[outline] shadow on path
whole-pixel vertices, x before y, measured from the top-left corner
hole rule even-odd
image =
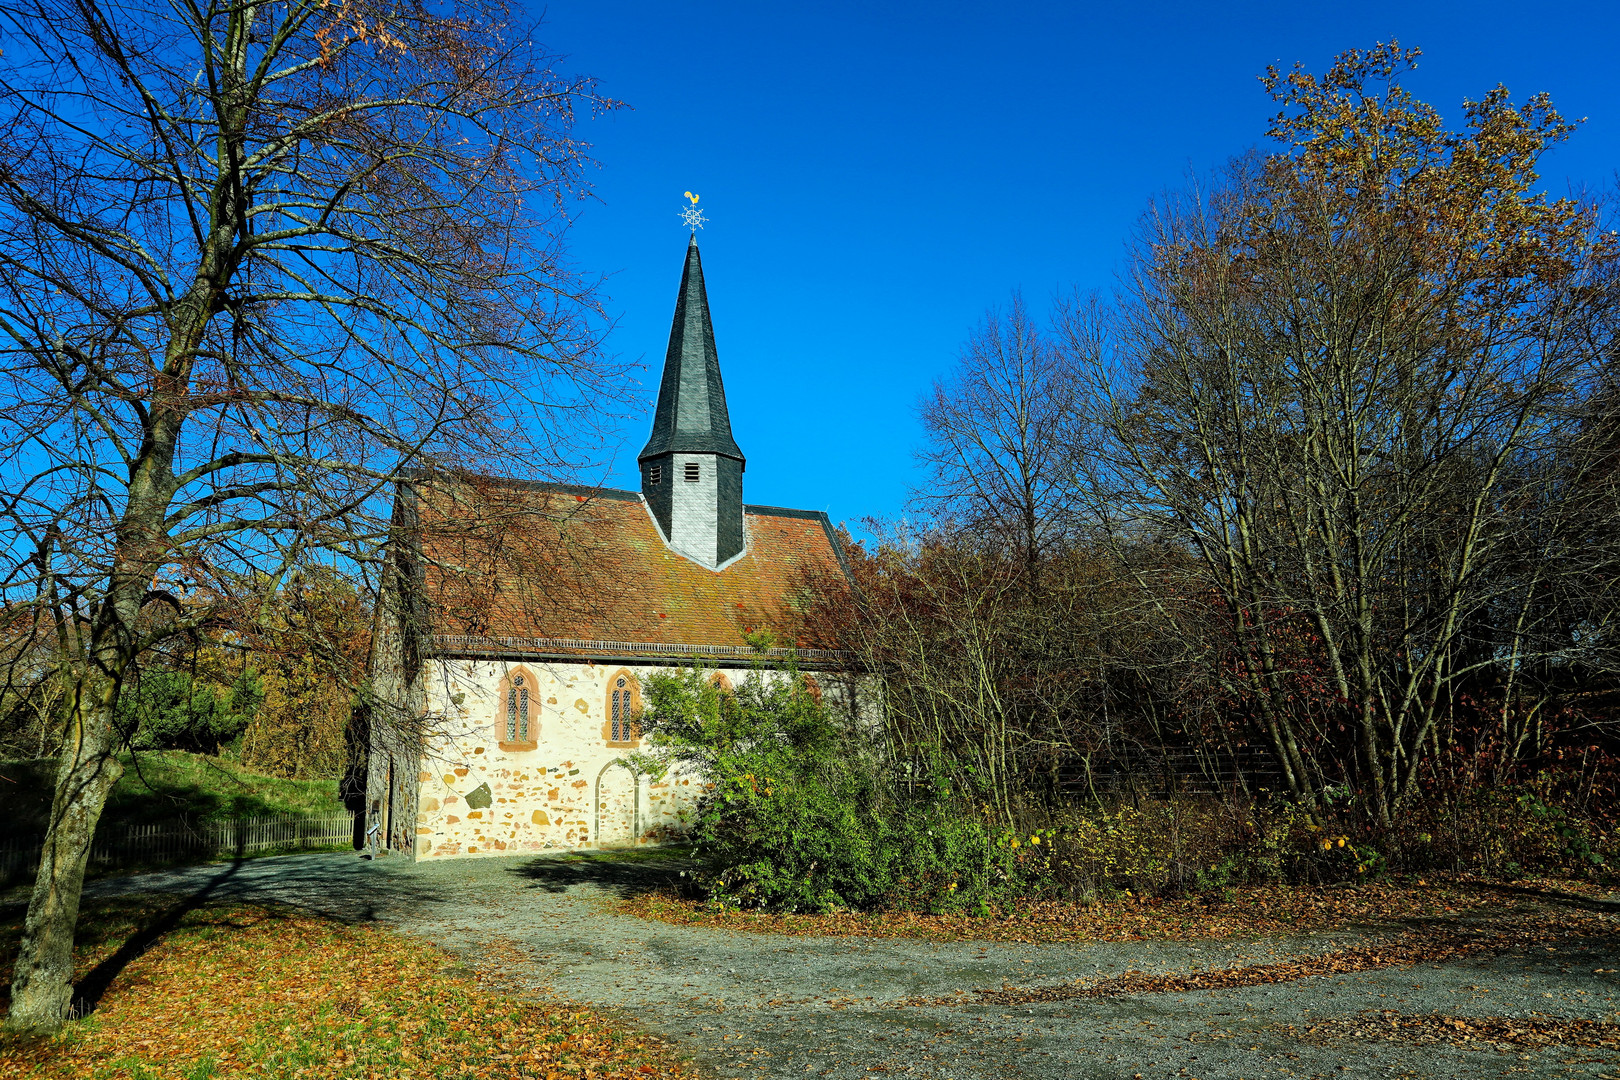
[[[120,947],[77,982],[73,1005],[75,1016],[92,1013],[119,972],[177,928],[189,913],[214,905],[245,903],[292,909],[347,923],[386,921],[421,913],[424,908],[448,901],[445,891],[408,872],[410,867],[362,862],[350,856],[314,855],[248,859],[96,881],[86,889],[86,896],[145,892],[183,897],[132,934]]]
[[[679,885],[682,871],[690,871],[699,865],[694,861],[670,858],[626,860],[612,852],[598,854],[540,858],[507,868],[508,872],[528,882],[528,886],[552,893],[564,893],[574,886],[587,885],[599,887],[623,899],[660,888]]]
[[[285,905],[315,915],[347,923],[377,922],[412,916],[451,900],[451,882],[435,882],[417,874],[408,862],[387,860],[375,863],[344,853],[264,857],[100,880],[86,887],[86,896],[150,893],[182,894],[194,890],[213,903],[255,903]]]
[[[1604,913],[1620,912],[1620,900],[1611,900],[1551,889],[1495,883],[1464,883],[1464,887],[1477,891],[1495,892],[1532,897],[1579,909]]]
[[[84,1016],[94,1011],[114,979],[133,961],[178,927],[186,915],[206,905],[219,889],[226,884],[242,865],[241,860],[235,860],[222,872],[209,879],[198,889],[178,902],[128,937],[121,946],[80,979],[75,986],[71,1007],[71,1016]]]

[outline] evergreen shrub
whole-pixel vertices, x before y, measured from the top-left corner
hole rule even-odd
[[[264,698],[257,674],[250,670],[239,676],[229,688],[221,689],[181,671],[154,668],[143,672],[120,695],[116,711],[121,730],[134,733],[134,749],[183,750],[195,753],[217,754],[241,737]]]

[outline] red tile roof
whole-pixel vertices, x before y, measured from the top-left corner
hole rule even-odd
[[[721,571],[709,570],[668,549],[640,496],[631,492],[480,479],[472,481],[418,481],[414,503],[428,626],[443,652],[464,651],[443,640],[448,636],[494,639],[555,639],[744,648],[746,632],[768,628],[782,646],[816,647],[816,642],[791,640],[796,602],[812,581],[846,581],[838,542],[824,513],[757,506],[745,506],[746,552]]]

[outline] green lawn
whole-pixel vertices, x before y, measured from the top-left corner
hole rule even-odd
[[[254,773],[224,759],[177,751],[124,755],[125,773],[110,798],[104,818],[107,823],[138,824],[172,819],[181,815],[208,820],[223,820],[283,813],[311,815],[344,812],[335,780],[290,780]],[[48,815],[56,767],[55,760],[0,761],[0,818],[20,829],[42,828]]]

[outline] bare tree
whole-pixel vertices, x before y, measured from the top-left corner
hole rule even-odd
[[[1515,108],[1501,87],[1465,107],[1466,127],[1455,133],[1398,85],[1417,55],[1392,44],[1341,56],[1325,77],[1272,70],[1265,82],[1282,108],[1271,133],[1291,148],[1268,159],[1236,162],[1217,189],[1160,207],[1145,222],[1121,311],[1102,336],[1091,319],[1073,319],[1067,336],[1094,378],[1096,456],[1092,492],[1123,535],[1160,534],[1196,555],[1201,587],[1180,596],[1218,609],[1225,625],[1210,661],[1234,707],[1249,713],[1270,742],[1293,791],[1310,800],[1321,796],[1325,760],[1342,734],[1348,766],[1372,816],[1385,825],[1414,792],[1420,765],[1461,692],[1522,663],[1530,638],[1499,615],[1512,603],[1527,514],[1544,474],[1534,466],[1570,442],[1572,420],[1612,342],[1596,334],[1613,291],[1600,287],[1617,254],[1591,206],[1535,194],[1537,157],[1572,130],[1543,96]]]
[[[1069,355],[1055,347],[1033,322],[1020,296],[1015,296],[1006,315],[992,311],[968,339],[950,379],[937,383],[919,408],[927,443],[918,455],[929,470],[930,484],[914,493],[913,504],[1008,547],[1022,560],[1029,589],[1036,587],[1041,559],[1062,539],[1072,508],[1072,461],[1078,381],[1069,372]]]
[[[586,460],[590,408],[606,372],[596,356],[592,292],[566,264],[561,238],[569,200],[579,196],[586,148],[571,135],[577,109],[603,107],[589,80],[565,77],[501,3],[467,0],[434,7],[363,0],[103,5],[97,0],[23,0],[0,7],[8,38],[0,68],[0,380],[7,642],[49,640],[68,675],[68,718],[49,830],[16,964],[11,1022],[51,1027],[70,1012],[73,931],[89,846],[130,734],[117,729],[117,697],[145,653],[176,635],[201,635],[235,615],[237,584],[255,570],[275,584],[304,562],[368,566],[390,526],[393,481],[402,468],[460,466],[531,476],[567,471]]]

